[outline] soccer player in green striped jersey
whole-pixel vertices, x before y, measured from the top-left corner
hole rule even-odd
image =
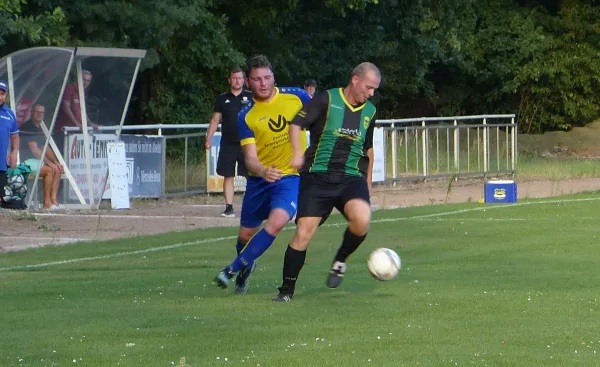
[[[341,245],[334,258],[327,282],[327,287],[334,288],[339,286],[346,271],[346,260],[360,245],[365,239],[369,228],[371,213],[370,200],[373,160],[373,133],[376,108],[369,100],[379,86],[382,76],[374,64],[366,62],[358,65],[352,72],[349,84],[344,88],[331,89],[316,96],[300,111],[292,121],[289,129],[290,141],[294,152],[290,163],[301,172],[298,203],[296,232],[285,253],[283,269],[283,283],[274,302],[287,302],[291,300],[294,293],[296,282],[304,263],[307,247],[318,226],[324,223],[334,208],[342,212],[348,222]],[[304,153],[300,138],[302,129],[310,130],[310,146]]]

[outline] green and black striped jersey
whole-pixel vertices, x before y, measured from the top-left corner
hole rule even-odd
[[[376,110],[375,106],[369,101],[357,106],[352,105],[346,100],[341,87],[320,93],[304,106],[291,123],[299,126],[310,131],[310,145],[305,154],[305,163],[301,173],[312,172],[326,173],[334,175],[345,175],[360,176],[367,175],[368,163],[367,150],[373,146],[373,140],[374,118]]]

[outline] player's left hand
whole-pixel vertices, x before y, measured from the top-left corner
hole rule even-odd
[[[294,154],[291,159],[290,164],[293,167],[299,171],[301,170],[304,164],[304,155],[298,155]]]

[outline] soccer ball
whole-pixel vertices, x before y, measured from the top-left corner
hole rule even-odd
[[[390,280],[396,277],[401,267],[401,260],[398,254],[392,250],[387,248],[378,248],[369,255],[367,265],[368,270],[372,276],[378,280]]]
[[[23,185],[17,190],[16,191],[21,197],[25,197],[28,191],[28,189],[26,185]]]
[[[5,186],[4,189],[4,196],[11,196],[13,195],[13,191],[12,190],[9,186]]]
[[[13,190],[17,190],[22,187],[24,182],[24,178],[22,175],[18,174],[13,176],[8,180],[8,184]]]
[[[3,201],[6,202],[10,201],[13,197],[13,193],[9,186],[5,186],[3,195],[4,194],[2,198]]]

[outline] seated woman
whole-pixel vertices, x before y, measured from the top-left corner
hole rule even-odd
[[[22,150],[21,161],[29,166],[34,174],[40,171],[40,176],[44,178],[43,185],[44,208],[52,211],[66,209],[64,206],[58,203],[57,198],[61,175],[64,171],[63,167],[59,162],[52,149],[48,146],[45,156],[42,159],[42,150],[45,143],[46,137],[41,127],[45,112],[44,106],[40,104],[34,104],[32,108],[30,120],[26,121],[20,128],[21,138],[24,142],[27,148]]]

